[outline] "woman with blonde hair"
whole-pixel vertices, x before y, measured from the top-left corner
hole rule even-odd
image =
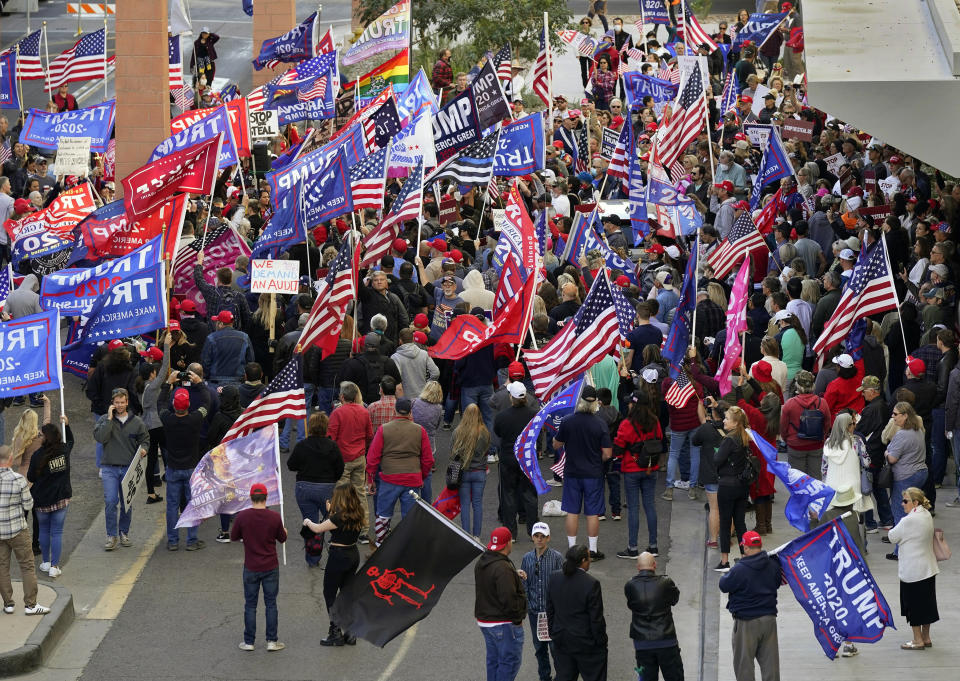
[[[425,385],[419,396],[414,399],[412,403],[411,415],[413,421],[424,428],[430,440],[431,448],[435,455],[435,462],[431,471],[437,470],[436,457],[437,449],[436,434],[442,422],[443,416],[443,393],[440,384],[436,381],[428,381]],[[432,500],[432,482],[429,475],[424,477],[421,495],[426,499]]]
[[[890,494],[892,501],[903,497],[907,488],[921,488],[926,482],[928,471],[925,459],[926,453],[925,436],[922,427],[922,421],[911,404],[905,401],[898,401],[892,409],[892,420],[898,429],[893,435],[887,447],[885,455],[892,468],[893,484]],[[895,525],[903,519],[907,511],[900,503],[890,503]],[[892,560],[897,560],[896,551],[886,556]],[[885,544],[894,541],[890,538]]]
[[[326,502],[327,517],[323,522],[317,523],[308,518],[304,518],[303,523],[304,527],[316,534],[330,532],[330,544],[328,558],[324,571],[323,592],[325,603],[329,614],[338,593],[355,573],[359,564],[358,538],[364,527],[365,517],[364,507],[353,485],[349,482],[342,482],[334,487],[331,499]],[[319,642],[324,646],[356,645],[356,638],[340,628],[331,618],[327,637]]]
[[[727,298],[723,288],[718,282],[710,282],[707,287],[707,292],[709,299],[720,307],[721,309],[726,310],[728,306]]]
[[[490,445],[490,435],[484,423],[479,407],[475,404],[470,404],[463,412],[460,423],[454,431],[451,452],[451,461],[459,461],[462,467],[462,477],[459,489],[459,495],[461,507],[461,522],[463,529],[477,537],[481,536],[482,522],[482,504],[487,472],[486,454]]]
[[[721,441],[714,458],[717,469],[719,483],[717,496],[719,511],[719,527],[720,561],[714,570],[718,572],[729,572],[730,533],[729,529],[732,521],[736,530],[738,545],[746,531],[745,516],[749,485],[743,478],[743,474],[748,464],[748,458],[752,456],[750,449],[751,438],[747,432],[748,424],[747,416],[743,409],[737,406],[731,406],[726,411],[723,421],[723,428],[726,434]]]
[[[809,303],[815,305],[819,302],[820,296],[820,288],[819,283],[816,279],[806,278],[801,281],[801,300]]]
[[[932,646],[930,635],[930,625],[939,620],[936,593],[935,578],[939,571],[936,556],[933,549],[934,533],[933,518],[929,511],[931,504],[922,491],[916,487],[909,487],[903,490],[898,505],[904,510],[904,515],[890,531],[888,537],[899,548],[898,574],[900,585],[901,614],[911,626],[913,634],[912,640],[901,645],[903,650],[922,650]]]
[[[43,403],[43,418],[41,423],[36,411],[28,409],[23,412],[14,429],[12,443],[13,456],[10,468],[25,476],[27,472],[32,455],[41,445],[43,441],[41,430],[41,426],[51,422],[51,409],[50,400],[44,394],[40,398]]]
[[[273,368],[274,357],[270,350],[271,299],[276,295],[271,293],[263,293],[259,296],[257,309],[251,316],[251,322],[246,330],[254,350],[255,361],[261,366],[265,375],[264,382],[267,383],[273,375],[272,366]],[[277,300],[273,308],[273,338],[278,339],[285,333],[284,322],[283,305]]]

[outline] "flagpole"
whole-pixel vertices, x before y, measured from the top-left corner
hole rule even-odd
[[[56,365],[60,386],[59,390],[60,394],[60,404],[61,426],[62,441],[66,444],[66,426],[64,422],[65,414],[65,405],[64,390],[62,376],[62,366],[60,361],[56,361]],[[54,332],[56,337],[57,349],[57,358],[62,356],[60,332],[60,314],[58,309],[57,311]],[[12,276],[10,282],[12,286]]]
[[[477,234],[476,239],[479,243],[481,236],[481,227],[483,218],[488,205],[489,197],[489,191],[484,192],[484,198],[480,216],[478,220],[477,229]]]
[[[104,100],[108,100],[107,53],[108,21],[105,14],[105,16],[103,21],[105,34],[104,35]]]
[[[284,517],[283,486],[282,481],[279,446],[278,429],[277,423],[272,423],[273,433],[273,442],[275,458],[276,474],[278,485],[278,489],[280,513],[282,524]],[[281,545],[284,565],[287,566],[286,545],[284,541]]]
[[[44,75],[45,82],[49,76],[49,62],[50,64],[48,48],[47,32],[46,28],[47,22],[43,20],[42,27],[42,36],[44,47],[44,52],[46,59],[46,69]]]
[[[412,495],[419,506],[445,524],[448,528],[479,549],[484,550],[487,548],[458,525],[452,522],[445,516],[434,508],[433,506],[411,489],[408,493]]]
[[[644,0],[639,0],[639,5],[641,17],[640,36],[640,42],[643,46],[643,51],[646,55],[645,24],[645,17]]]
[[[525,338],[528,327],[531,327],[531,337],[532,335],[532,325],[533,301],[531,300],[529,306],[529,310],[525,312],[525,318],[523,326],[521,328],[521,335],[517,347],[515,361],[519,361]],[[539,256],[535,260],[534,272],[532,274],[534,280],[532,289],[535,296],[538,284],[537,280],[539,275],[540,266],[539,261]]]
[[[552,81],[552,70],[549,26],[548,13],[544,11],[544,38],[546,62],[548,103],[548,124],[552,125],[553,121],[553,104]]]
[[[16,57],[15,72],[14,74],[16,82],[16,86],[18,93],[20,120],[21,127],[23,124],[24,119],[23,112],[23,105],[22,82],[19,74],[20,68],[20,44],[18,40],[16,44]]]
[[[357,336],[357,328],[359,316],[359,272],[353,272],[352,278],[354,287],[354,299],[353,316],[352,335],[350,345],[349,355],[352,357],[354,353],[354,348]],[[358,232],[355,226],[348,237],[351,241],[353,246],[353,252],[351,255],[351,268],[353,268],[355,253],[359,245],[357,236]]]
[[[303,225],[305,237],[306,258],[308,270],[308,278],[312,283],[313,275],[313,271],[311,266],[309,249],[310,247],[310,240],[305,211],[305,207],[303,199],[303,191],[302,186],[303,184],[302,179],[300,184],[301,188],[298,199],[300,206],[301,217],[303,221]]]
[[[685,0],[680,0],[681,20],[684,36],[684,56],[687,56],[687,52],[689,51],[688,40],[688,25],[686,21],[686,13],[685,8],[686,4]],[[679,60],[678,62],[678,68],[679,66]]]
[[[699,236],[699,229],[696,236],[694,253],[690,257],[697,257],[697,266],[694,267],[693,273],[694,277],[693,298],[692,326],[691,331],[690,344],[695,346],[696,340],[696,324],[697,320],[696,309],[696,303],[699,266],[699,245],[700,241]]]
[[[423,204],[423,186],[424,174],[421,169],[420,183],[419,202],[418,217],[417,215],[418,226],[416,248],[417,255],[419,258],[419,252],[422,233],[422,228],[423,220],[422,216]]]
[[[896,307],[902,339],[904,347],[905,357],[910,355],[907,345],[900,309],[899,300],[896,295],[896,290],[893,283],[892,276],[892,268],[888,256],[885,235],[881,228],[881,240],[884,251],[885,266],[887,269],[887,277],[890,285],[894,292],[894,296],[899,301]]]

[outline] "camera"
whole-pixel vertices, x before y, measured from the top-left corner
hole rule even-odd
[[[177,380],[182,381],[188,381],[190,380],[189,373],[188,371],[180,371],[177,376]]]

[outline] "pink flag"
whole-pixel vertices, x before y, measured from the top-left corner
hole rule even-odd
[[[750,265],[752,258],[746,257],[737,275],[732,289],[730,303],[727,313],[727,333],[724,351],[724,358],[718,370],[717,374],[721,395],[728,393],[732,388],[730,377],[733,369],[740,357],[742,349],[740,334],[747,329],[746,318],[746,306],[749,293]]]

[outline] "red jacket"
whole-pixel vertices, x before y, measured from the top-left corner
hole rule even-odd
[[[861,412],[866,404],[861,393],[856,390],[860,386],[865,373],[863,359],[855,362],[856,373],[853,377],[848,379],[838,378],[830,382],[823,396],[828,404],[832,414],[836,414],[843,409],[848,408],[857,413]]]
[[[781,431],[788,447],[798,451],[809,451],[822,448],[824,442],[829,435],[832,426],[833,414],[826,400],[814,394],[799,394],[786,401],[781,412]],[[825,415],[823,436],[821,440],[800,439],[797,434],[802,413],[805,409],[819,409]]]
[[[627,449],[632,445],[646,440],[657,439],[663,440],[663,434],[659,422],[656,423],[653,431],[645,432],[639,432],[632,422],[625,418],[620,424],[613,445]],[[659,465],[649,468],[643,468],[639,466],[636,458],[627,451],[622,456],[621,472],[625,473],[644,472],[650,472],[659,470]]]
[[[370,416],[366,408],[361,404],[345,403],[331,412],[327,434],[339,447],[344,462],[349,462],[365,455],[374,435]]]
[[[750,485],[749,492],[752,499],[771,495],[775,493],[774,481],[776,477],[767,470],[767,463],[756,444],[751,442],[750,447],[752,455],[760,462],[760,472],[757,481]],[[747,415],[749,427],[770,442],[776,442],[776,433],[767,433],[767,424],[765,416],[755,407],[741,398],[737,404]]]

